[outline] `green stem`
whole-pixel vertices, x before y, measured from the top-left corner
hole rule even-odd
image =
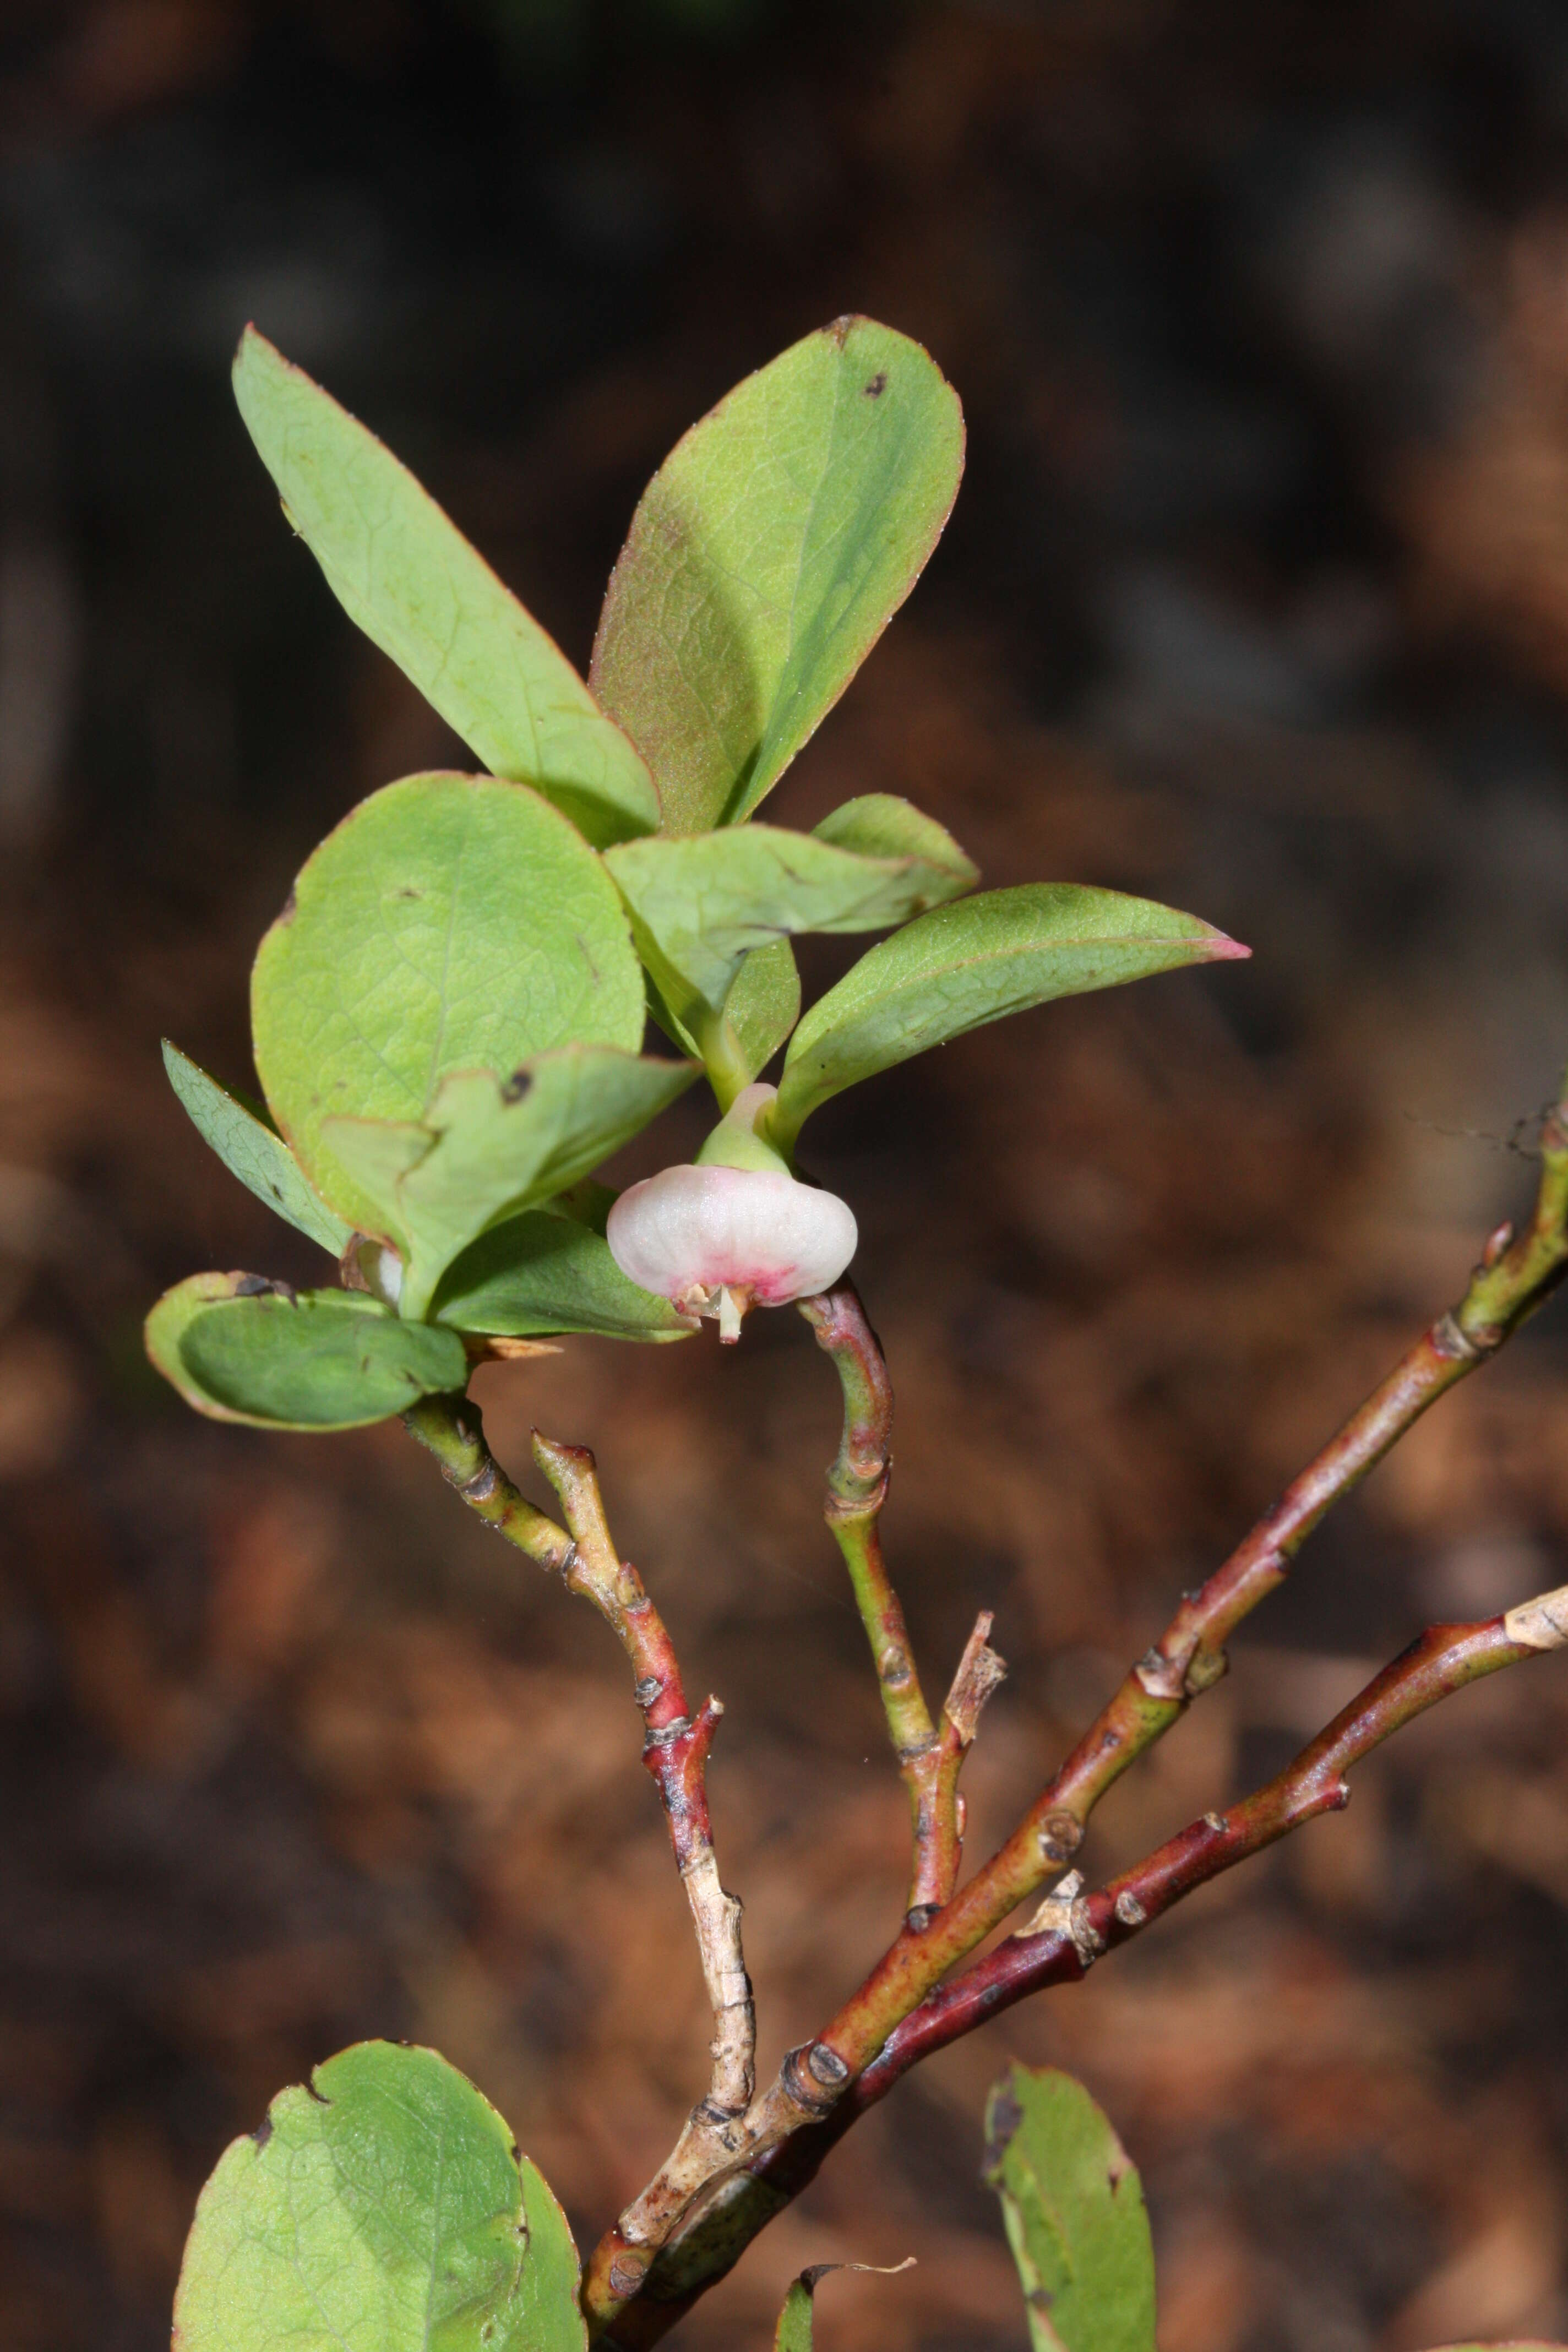
[[[872,1655],[890,1741],[910,1804],[912,1860],[905,1918],[917,1931],[933,1918],[951,1895],[963,1853],[957,1776],[973,1728],[961,1741],[945,1710],[940,1728],[931,1714],[915,1664],[901,1605],[884,1559],[879,1522],[890,1479],[893,1396],[883,1355],[854,1286],[847,1282],[831,1292],[800,1301],[800,1309],[838,1373],[845,1408],[839,1451],[827,1475],[825,1516],[841,1551]]]
[[[465,1396],[431,1396],[423,1399],[402,1416],[406,1429],[437,1459],[444,1476],[478,1517],[540,1565],[565,1576],[575,1549],[572,1537],[528,1501],[500,1468],[485,1442],[479,1410]]]

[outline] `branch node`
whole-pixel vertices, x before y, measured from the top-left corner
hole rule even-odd
[[[1195,1634],[1171,1657],[1158,1645],[1152,1646],[1138,1662],[1133,1670],[1134,1677],[1146,1696],[1163,1702],[1178,1704],[1184,1700],[1186,1671],[1198,1640]]]
[[[1042,1902],[1019,1933],[1022,1937],[1032,1938],[1052,1932],[1074,1946],[1082,1968],[1087,1970],[1106,1948],[1105,1938],[1094,1926],[1082,1893],[1085,1881],[1076,1869],[1064,1877]]]
[[[1059,1810],[1047,1815],[1039,1826],[1038,1842],[1041,1856],[1048,1864],[1058,1864],[1068,1861],[1081,1843],[1085,1833],[1084,1825],[1070,1812]]]
[[[1479,1360],[1489,1349],[1477,1343],[1461,1327],[1454,1314],[1450,1311],[1443,1314],[1431,1328],[1430,1341],[1435,1352],[1445,1360],[1471,1362]]]
[[[1509,1609],[1503,1620],[1505,1634],[1511,1643],[1531,1650],[1543,1651],[1568,1645],[1568,1585]]]
[[[1204,1825],[1215,1834],[1224,1834],[1227,1830],[1228,1824],[1224,1815],[1210,1810],[1203,1815]]]
[[[1126,1889],[1117,1896],[1114,1906],[1116,1919],[1125,1926],[1135,1928],[1144,1924],[1148,1916],[1145,1906],[1131,1889]]]
[[[906,1914],[906,1926],[912,1934],[921,1934],[941,1913],[942,1905],[932,1902],[916,1904]]]
[[[787,2053],[780,2067],[781,2080],[787,2093],[797,2105],[815,2115],[826,2115],[836,2105],[849,2074],[847,2063],[820,2042],[800,2045]]]

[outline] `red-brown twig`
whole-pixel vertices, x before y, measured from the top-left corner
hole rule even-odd
[[[620,1559],[607,1526],[592,1453],[534,1435],[534,1459],[562,1502],[566,1531],[528,1504],[489,1454],[478,1409],[467,1401],[428,1397],[405,1417],[413,1433],[437,1455],[447,1479],[483,1518],[593,1604],[619,1638],[632,1668],[634,1696],[646,1725],[643,1759],[658,1790],[677,1864],[690,1907],[714,2026],[710,2088],[692,2111],[668,2161],[601,2243],[596,2276],[618,2303],[637,2292],[664,2233],[668,2213],[684,2210],[694,2185],[733,2159],[754,2087],[754,2009],[742,1947],[740,1902],[722,1888],[713,1846],[705,1779],[707,1759],[723,1707],[711,1696],[691,1713],[669,1634],[635,1569]]]
[[[1341,1810],[1351,1799],[1345,1774],[1368,1753],[1418,1715],[1477,1679],[1568,1643],[1568,1586],[1480,1623],[1431,1627],[1390,1664],[1273,1780],[1226,1811],[1207,1813],[1096,1893],[1085,1894],[1075,1873],[1062,1882],[1026,1925],[961,1976],[933,1990],[891,2033],[878,2057],[849,2087],[833,2111],[759,2156],[668,2249],[654,2283],[658,2290],[623,2314],[614,2338],[629,2352],[654,2345],[701,2294],[724,2275],[762,2226],[807,2186],[833,2146],[914,2064],[1034,1992],[1056,1983],[1079,1981],[1103,1953],[1128,1940],[1195,1889],[1324,1812]]]
[[[1351,1491],[1436,1400],[1490,1357],[1568,1273],[1568,1111],[1559,1106],[1543,1128],[1539,1193],[1531,1224],[1517,1239],[1507,1226],[1492,1236],[1458,1307],[1439,1318],[1207,1581],[1184,1601],[1163,1634],[1135,1666],[1006,1842],[921,1934],[906,1928],[821,2036],[853,2080],[868,2065],[901,2017],[1076,1852],[1091,1809],[1113,1783],[1226,1669],[1224,1643],[1237,1624],[1284,1580],[1295,1554],[1331,1506]]]

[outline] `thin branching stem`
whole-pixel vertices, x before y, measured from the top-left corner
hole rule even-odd
[[[1134,1667],[1004,1844],[922,1933],[906,1928],[822,2035],[854,2080],[869,2063],[899,2021],[1017,1906],[1071,1860],[1095,1803],[1226,1670],[1224,1643],[1237,1624],[1284,1581],[1294,1556],[1333,1504],[1343,1498],[1436,1400],[1490,1358],[1568,1274],[1568,1107],[1559,1105],[1543,1127],[1539,1191],[1531,1223],[1517,1238],[1507,1226],[1493,1234],[1460,1302],[1436,1320],[1205,1584],[1184,1599],[1163,1635]]]
[[[1069,1864],[1094,1804],[1226,1669],[1224,1643],[1236,1626],[1284,1580],[1295,1554],[1331,1506],[1352,1489],[1439,1397],[1489,1359],[1568,1276],[1568,1104],[1561,1100],[1542,1124],[1540,1182],[1531,1219],[1521,1234],[1506,1224],[1491,1235],[1458,1306],[1439,1317],[1208,1580],[1184,1599],[1165,1632],[1134,1667],[1009,1838],[967,1885],[921,1924],[907,1921],[884,1957],[816,2039],[791,2053],[746,2119],[751,2147],[743,2165],[718,2172],[680,2219],[637,2306],[616,2323],[615,2342],[627,2347],[655,2340],[794,2195],[786,2142],[837,2136],[861,2106],[860,2085],[912,2014],[940,2011],[942,1980],[1023,1902]],[[846,1441],[836,1472],[852,1453],[849,1427],[870,1425],[850,1378],[862,1378],[864,1316],[857,1301],[842,1311],[839,1366],[846,1391]],[[988,2012],[963,2009],[949,2040]],[[911,2063],[928,2047],[910,2025]]]
[[[566,1530],[531,1506],[501,1471],[486,1445],[479,1410],[466,1398],[427,1398],[405,1416],[413,1434],[437,1456],[448,1481],[485,1521],[592,1603],[616,1634],[632,1667],[633,1693],[646,1726],[643,1759],[658,1790],[676,1863],[689,1900],[713,2024],[709,2090],[692,2110],[668,2160],[605,2239],[584,2284],[587,2309],[601,2294],[618,2305],[636,2293],[668,2227],[668,2215],[685,2210],[694,2186],[733,2159],[754,2089],[754,2007],[741,1940],[742,1905],[721,1885],[713,1843],[705,1778],[707,1759],[723,1706],[711,1696],[694,1712],[689,1708],[670,1636],[635,1569],[620,1558],[609,1530],[592,1453],[533,1434],[534,1461],[560,1499]]]
[[[850,2086],[833,2111],[753,2158],[748,2168],[726,2180],[668,2251],[642,2298],[621,2315],[613,2341],[629,2352],[654,2346],[698,2299],[731,2269],[750,2241],[810,2183],[833,2146],[913,2065],[1037,1990],[1081,1979],[1100,1955],[1134,1937],[1196,1888],[1323,1813],[1342,1809],[1350,1800],[1346,1773],[1364,1756],[1420,1714],[1469,1684],[1503,1668],[1568,1645],[1568,1586],[1485,1622],[1431,1627],[1366,1686],[1272,1781],[1223,1812],[1208,1812],[1100,1890],[1085,1895],[1076,1873],[1061,1882],[1026,1926],[960,1976],[937,1989],[893,2031],[878,2057]]]
[[[825,1516],[843,1555],[873,1658],[891,1744],[909,1796],[911,1822],[911,1867],[905,1923],[915,1932],[928,1926],[952,1895],[962,1859],[964,1807],[957,1780],[985,1701],[1004,1673],[1002,1663],[985,1645],[992,1620],[987,1614],[970,1640],[939,1723],[934,1723],[922,1689],[900,1601],[881,1549],[880,1516],[890,1479],[893,1394],[883,1354],[854,1285],[847,1282],[827,1293],[800,1301],[800,1309],[838,1374],[845,1405],[839,1450],[827,1474]]]

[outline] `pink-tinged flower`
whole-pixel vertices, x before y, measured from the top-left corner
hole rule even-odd
[[[722,1340],[738,1339],[742,1318],[752,1305],[777,1307],[829,1288],[848,1265],[858,1244],[857,1222],[846,1202],[793,1178],[775,1153],[755,1143],[753,1121],[773,1099],[772,1087],[751,1087],[705,1148],[707,1164],[675,1165],[629,1188],[616,1202],[607,1219],[606,1240],[617,1265],[633,1282],[671,1301],[685,1315],[718,1317]],[[716,1153],[731,1146],[754,1162],[750,1166],[715,1163]]]

